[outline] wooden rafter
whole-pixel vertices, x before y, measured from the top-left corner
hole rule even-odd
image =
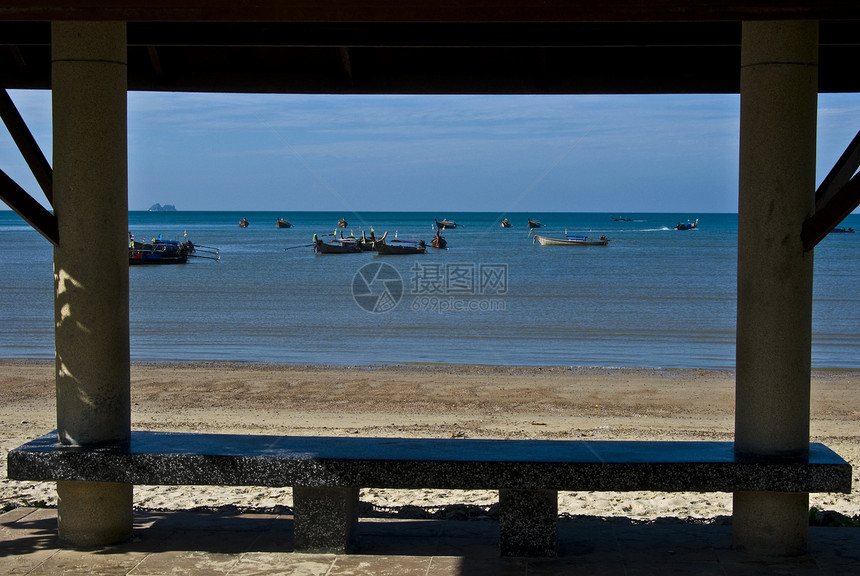
[[[347,86],[353,86],[354,82],[352,69],[352,65],[348,47],[343,46],[339,48],[344,82]]]
[[[147,52],[152,68],[153,72],[157,78],[161,79],[164,75],[163,69],[157,47],[152,45],[147,45]]]
[[[0,89],[0,116],[5,124],[49,202],[53,207],[53,176],[51,167],[5,89]],[[36,230],[55,245],[59,245],[59,234],[56,216],[47,210],[32,197],[4,172],[0,169],[0,199]]]
[[[57,247],[59,243],[59,234],[56,216],[47,210],[35,200],[22,188],[4,172],[0,169],[0,199],[44,237]]]
[[[860,166],[860,131],[854,138],[816,192],[816,201],[814,214],[804,222],[801,235],[805,251],[811,250],[840,222],[860,205],[860,175],[855,174]]]
[[[49,203],[53,206],[53,196],[52,169],[33,136],[5,89],[1,89],[0,94],[0,116],[39,184]]]

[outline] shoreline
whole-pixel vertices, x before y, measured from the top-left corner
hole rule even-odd
[[[607,366],[576,364],[482,364],[478,362],[427,362],[423,361],[339,363],[325,362],[276,362],[265,360],[132,360],[130,366],[182,366],[195,367],[222,366],[240,368],[262,368],[271,367],[333,369],[354,369],[409,368],[435,370],[441,370],[465,368],[476,368],[490,370],[539,370],[612,371],[657,372],[661,371],[674,372],[718,372],[734,374],[736,368],[714,368],[683,366]],[[54,358],[6,358],[0,357],[0,370],[6,365],[54,365]],[[860,368],[849,366],[818,366],[811,369],[814,378],[816,372],[860,373]]]
[[[246,363],[157,363],[131,364],[132,429],[287,435],[541,439],[732,440],[734,436],[734,370],[724,370],[483,366],[458,364],[343,365]],[[0,361],[0,506],[42,501],[52,506],[57,499],[53,483],[14,482],[6,479],[6,452],[57,427],[53,361]],[[810,494],[810,506],[850,516],[860,515],[860,431],[855,424],[860,413],[860,369],[812,370],[810,439],[826,443],[854,466],[855,487],[851,494]],[[559,514],[626,517],[638,520],[661,518],[715,518],[731,514],[731,493],[598,493],[560,493]],[[135,506],[142,509],[175,510],[234,507],[241,509],[270,510],[292,505],[292,490],[251,487],[198,487],[136,486]],[[384,490],[362,489],[361,498],[365,510],[463,510],[462,505],[488,509],[497,501],[496,493],[485,491]]]
[[[612,372],[616,371],[641,372],[703,372],[735,374],[735,368],[711,367],[649,366],[616,366],[549,364],[486,364],[470,362],[432,362],[426,361],[339,363],[244,360],[131,360],[130,367],[161,367],[180,366],[192,368],[216,367],[261,369],[270,368],[296,368],[345,370],[350,369],[375,370],[382,369],[411,369],[446,372],[464,369],[497,370],[567,371],[582,372]],[[33,365],[54,365],[55,358],[0,357],[0,371],[4,366]],[[860,374],[860,368],[839,366],[820,366],[811,368],[813,379],[819,374],[825,373],[848,374]]]

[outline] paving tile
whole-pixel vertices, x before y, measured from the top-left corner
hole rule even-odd
[[[849,574],[853,572],[860,573],[860,529],[848,527],[815,527],[810,528],[808,549],[809,553],[815,560],[823,574]],[[844,542],[853,542],[853,545],[846,546]]]
[[[500,558],[501,556],[498,536],[494,538],[480,537],[444,537],[439,539],[436,551],[436,554],[442,556],[453,556],[474,558],[489,559]]]
[[[324,576],[328,574],[335,560],[335,555],[319,555],[295,553],[276,553],[252,552],[243,555],[230,571],[230,576],[267,576],[271,575],[292,576]]]
[[[368,519],[361,519],[358,524],[357,533],[362,535],[383,534],[390,534],[393,532],[399,535],[410,536],[435,537],[441,533],[445,522],[437,520]]]
[[[16,522],[20,519],[31,514],[33,514],[35,509],[22,507],[16,507],[0,515],[0,527],[10,525]]]
[[[452,521],[440,522],[440,535],[451,537],[488,537],[498,540],[500,533],[499,523],[496,521],[483,520],[463,521]]]
[[[188,575],[199,576],[224,576],[239,562],[239,554],[227,554],[199,551],[178,551],[170,550],[154,554],[147,555],[138,565],[128,572],[129,576],[161,576],[165,574],[170,574],[176,576]]]
[[[573,574],[578,574],[590,576],[627,576],[626,568],[618,557],[594,557],[588,556],[581,558],[559,558],[548,560],[528,560],[528,576],[569,576]]]
[[[718,564],[719,558],[713,549],[704,544],[698,548],[686,545],[667,547],[664,542],[654,544],[650,550],[643,547],[628,548],[620,543],[620,550],[626,565],[638,565],[644,563],[648,563],[661,565],[682,563],[686,562],[691,563],[703,564],[707,563]]]
[[[0,576],[121,575],[265,576],[278,574],[288,576],[412,576],[558,576],[578,573],[590,576],[820,576],[860,574],[860,529],[815,527],[810,529],[809,554],[789,559],[764,559],[731,550],[731,527],[716,524],[696,525],[680,523],[640,524],[629,521],[579,518],[559,523],[559,557],[546,559],[499,558],[497,522],[384,519],[362,520],[359,524],[357,553],[348,555],[301,554],[293,551],[292,518],[278,515],[186,512],[135,512],[134,538],[127,544],[82,552],[61,547],[56,536],[56,509],[16,509],[0,516]]]
[[[6,556],[0,551],[0,576],[21,576],[30,574],[42,563],[48,559],[52,555],[54,551],[49,551],[49,553],[39,554]]]
[[[618,556],[618,545],[615,526],[610,523],[599,520],[587,522],[572,520],[559,522],[559,537],[558,554],[562,557],[578,557],[594,555],[601,557],[610,556],[614,558]]]
[[[143,561],[147,554],[145,552],[119,551],[111,548],[87,551],[69,550],[60,550],[30,572],[30,576],[79,575],[83,576],[93,574],[108,576],[119,576],[127,574]]]
[[[359,555],[370,556],[376,555],[381,556],[423,556],[430,557],[437,553],[438,540],[434,538],[407,536],[402,536],[393,531],[386,534],[360,535],[355,539],[354,553]]]
[[[624,576],[725,576],[723,568],[717,563],[686,563],[664,564],[657,565],[656,564],[643,564],[636,565],[626,565],[624,569]],[[769,573],[760,573],[756,576],[764,576]]]
[[[342,555],[337,557],[327,575],[332,576],[426,576],[432,561],[432,557],[409,556],[380,556],[358,555]]]
[[[256,538],[248,545],[247,552],[252,553],[274,553],[285,554],[294,552],[294,538],[291,524],[289,530],[269,530],[260,532],[256,534]]]
[[[225,555],[238,554],[250,550],[250,545],[259,537],[257,533],[246,531],[237,532],[212,530],[177,529],[166,538],[160,541],[154,552],[193,551],[216,553]]]
[[[59,551],[60,547],[57,536],[56,509],[16,508],[0,516],[0,565],[0,576],[10,576],[22,574],[28,574]]]
[[[426,576],[526,576],[530,573],[528,569],[528,563],[522,559],[499,558],[498,555],[494,558],[467,556],[463,557],[453,556],[436,556],[432,558]]]
[[[802,576],[824,574],[820,571],[817,560],[808,554],[789,558],[757,558],[749,553],[730,550],[718,550],[717,554],[725,574],[732,576],[756,576],[765,574],[771,576]],[[856,573],[860,573],[860,567],[855,566]]]

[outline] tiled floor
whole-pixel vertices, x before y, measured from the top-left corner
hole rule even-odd
[[[755,576],[860,575],[860,528],[810,528],[809,554],[795,558],[769,561],[753,559],[730,549],[731,527],[724,524],[699,525],[670,521],[644,525],[621,519],[610,520],[594,518],[563,520],[560,524],[559,557],[551,559],[500,558],[498,554],[498,525],[491,521],[361,519],[359,526],[356,553],[348,555],[293,553],[292,548],[292,521],[289,516],[188,512],[136,512],[133,541],[123,545],[86,551],[64,549],[56,539],[56,509],[19,508],[0,516],[0,575],[197,575],[408,576],[546,576],[575,574],[599,576],[684,575]]]

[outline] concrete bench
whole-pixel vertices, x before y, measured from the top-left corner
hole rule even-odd
[[[268,436],[134,431],[129,446],[79,447],[61,445],[55,431],[11,451],[8,456],[8,477],[16,480],[109,482],[143,485],[218,485],[291,486],[294,490],[294,531],[296,551],[349,552],[356,523],[359,487],[499,490],[501,553],[506,556],[554,556],[557,543],[557,491],[663,491],[724,492],[747,491],[798,492],[851,492],[851,466],[823,444],[811,444],[808,462],[738,460],[731,442],[572,441]]]

